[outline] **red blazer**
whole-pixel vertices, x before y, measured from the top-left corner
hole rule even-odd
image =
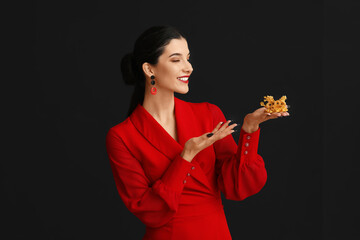
[[[220,121],[228,121],[218,106],[207,102],[197,103],[186,102],[174,96],[176,125],[178,136],[178,142],[155,120],[149,112],[139,104],[129,117],[109,130],[106,137],[106,146],[113,174],[119,195],[128,209],[146,225],[146,232],[143,239],[169,240],[216,239],[223,240],[232,239],[229,231],[222,204],[220,191],[222,191],[226,199],[235,200],[242,200],[261,191],[267,179],[267,174],[262,157],[257,153],[260,129],[250,134],[241,129],[238,146],[231,134],[216,142],[196,155],[191,163],[183,159],[180,155],[187,140],[193,137],[197,137],[207,132],[211,132]]]

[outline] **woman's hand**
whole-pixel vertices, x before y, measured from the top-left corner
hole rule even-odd
[[[201,151],[206,148],[210,146],[215,142],[225,137],[234,132],[233,128],[238,125],[236,124],[231,124],[229,127],[229,123],[232,121],[230,120],[229,119],[226,123],[222,124],[222,122],[219,122],[212,132],[208,132],[198,137],[195,137],[190,139],[185,143],[183,151],[181,154],[181,157],[190,162],[191,162],[194,157]]]
[[[265,107],[261,107],[253,112],[254,113],[250,113],[245,116],[243,126],[242,125],[243,130],[249,133],[255,132],[258,128],[260,123],[264,122],[270,119],[273,119],[284,116],[288,116],[291,115],[287,112],[280,112],[268,113],[265,111],[266,109]]]

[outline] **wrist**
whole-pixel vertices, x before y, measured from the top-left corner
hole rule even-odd
[[[242,128],[244,131],[248,133],[252,133],[258,130],[259,126],[259,123],[253,120],[252,121],[250,115],[247,115],[244,120],[244,122],[242,126]]]
[[[242,127],[243,130],[248,133],[252,133],[257,131],[259,127],[259,125],[249,126],[244,124]]]
[[[193,159],[195,155],[190,153],[189,151],[183,150],[180,155],[183,159],[189,162],[191,162]]]

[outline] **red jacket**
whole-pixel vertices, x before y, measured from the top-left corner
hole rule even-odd
[[[176,123],[178,138],[178,142],[155,120],[149,112],[139,104],[129,117],[109,130],[106,137],[106,146],[113,174],[119,195],[128,209],[146,225],[146,233],[143,239],[160,240],[164,239],[169,240],[216,239],[223,240],[232,239],[229,231],[222,204],[220,191],[222,191],[226,199],[235,200],[242,200],[260,191],[266,182],[267,174],[262,157],[257,154],[260,128],[255,132],[250,134],[241,129],[238,146],[231,135],[216,142],[196,155],[191,163],[183,159],[180,155],[187,140],[193,137],[197,137],[207,132],[211,132],[220,121],[224,122],[228,121],[218,106],[207,102],[197,103],[187,102],[174,97]]]

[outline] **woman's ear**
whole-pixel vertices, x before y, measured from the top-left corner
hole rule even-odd
[[[150,64],[146,62],[144,64],[143,62],[142,68],[146,76],[148,76],[149,79],[152,75],[156,75],[155,74],[151,65],[152,64]]]

